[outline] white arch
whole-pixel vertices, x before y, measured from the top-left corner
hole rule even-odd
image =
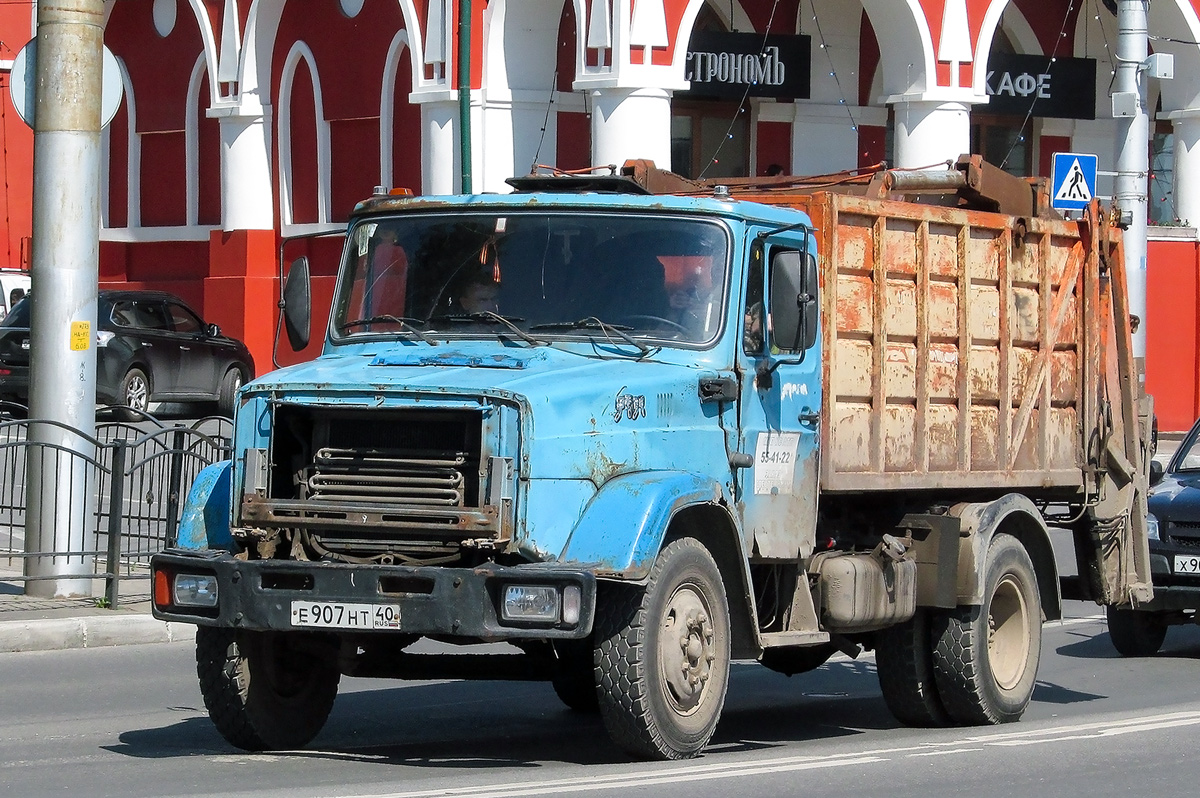
[[[1174,54],[1174,80],[1156,81],[1161,91],[1163,113],[1200,108],[1200,46],[1157,39],[1151,42],[1152,52]],[[1172,3],[1152,3],[1149,8],[1148,19],[1150,32],[1170,32],[1171,38],[1194,42],[1200,40],[1200,19],[1192,3],[1187,0],[1178,0]]]
[[[401,30],[395,36],[389,47],[384,68],[380,100],[380,185],[392,186],[394,178],[393,149],[392,142],[394,134],[395,104],[394,100],[399,69],[399,63],[404,48],[409,47],[409,38],[406,30]]]
[[[994,0],[988,7],[980,29],[975,51],[972,88],[976,95],[986,95],[986,81],[987,65],[997,28],[1000,26],[1005,9],[1009,4],[1009,0]],[[1018,33],[1023,48],[1037,45],[1036,36],[1031,43],[1024,40],[1024,35],[1033,33],[1022,15],[1018,11],[1013,30]],[[1026,30],[1021,28],[1021,23],[1025,23]],[[1025,52],[1036,52],[1031,49],[1025,49]]]
[[[919,0],[861,0],[876,35],[880,50],[880,68],[883,76],[884,93],[891,96],[920,95],[935,88],[935,59],[931,33]]]
[[[216,37],[202,0],[187,0],[200,33],[202,41],[203,56],[210,74],[216,74],[217,50]],[[103,16],[103,24],[106,28],[117,0],[105,0]],[[220,99],[219,90],[219,85],[210,80],[210,103],[214,103]]]
[[[324,117],[320,78],[312,50],[303,42],[295,42],[282,67],[278,102],[277,131],[279,170],[279,201],[281,232],[288,234],[295,225],[292,204],[293,176],[291,146],[291,98],[294,78],[301,61],[307,66],[312,81],[315,124],[317,141],[317,225],[327,225],[330,220],[330,139],[329,126]]]
[[[200,88],[207,70],[207,61],[202,54],[195,63],[189,81],[185,102],[185,157],[186,209],[185,224],[193,226],[198,224],[199,186],[199,178],[200,120],[197,108]]]
[[[269,88],[271,84],[271,62],[281,17],[287,0],[253,0],[247,18],[243,38],[239,72],[239,98],[242,105],[269,106]],[[414,0],[396,0],[401,11],[403,27],[409,34],[409,50],[415,89],[427,86],[439,85],[437,80],[426,81],[422,67],[423,39]],[[190,0],[194,3],[203,0]]]
[[[117,56],[124,93],[123,101],[126,106],[127,134],[125,145],[127,154],[126,193],[126,229],[140,228],[140,140],[136,131],[136,101],[132,83],[124,60]],[[101,132],[101,163],[102,167],[101,184],[101,228],[112,229],[109,216],[109,187],[112,179],[111,168],[111,155],[113,144],[110,133],[111,127],[106,125]]]

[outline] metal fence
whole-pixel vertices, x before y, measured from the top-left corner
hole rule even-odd
[[[23,564],[22,574],[4,574],[3,581],[24,582],[61,578],[104,579],[107,606],[115,607],[119,579],[148,577],[149,556],[174,544],[185,494],[201,468],[230,456],[232,425],[228,418],[209,417],[185,424],[168,425],[148,415],[137,421],[98,422],[95,438],[56,422],[0,416],[0,560]],[[57,542],[46,550],[26,551],[26,517],[41,521],[39,541],[73,541],[65,548]],[[41,495],[29,495],[30,475],[30,469],[41,471]],[[86,502],[86,512],[70,511],[81,502]],[[64,528],[82,522],[83,528]],[[54,575],[29,575],[35,571]]]

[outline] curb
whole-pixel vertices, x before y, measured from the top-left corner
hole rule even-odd
[[[0,653],[105,647],[119,645],[180,642],[194,640],[196,627],[190,624],[170,623],[157,620],[148,615],[132,614],[118,617],[91,616],[68,618],[0,622]]]

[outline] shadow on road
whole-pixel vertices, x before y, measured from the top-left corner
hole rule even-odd
[[[430,768],[484,768],[539,767],[543,761],[592,766],[628,762],[630,758],[610,741],[598,714],[575,713],[560,705],[548,683],[449,682],[343,692],[338,698],[327,725],[307,749],[266,754],[272,758],[336,760]],[[847,679],[851,671],[875,671],[872,663],[834,662],[808,674],[787,678],[754,664],[734,664],[727,704],[709,754],[770,749],[800,742],[861,734],[865,730],[898,728],[883,701],[874,678]],[[206,755],[255,756],[232,748],[220,736],[200,708],[198,714],[163,727],[126,731],[107,750],[130,757],[154,759]]]

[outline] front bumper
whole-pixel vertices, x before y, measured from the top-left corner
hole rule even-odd
[[[1200,609],[1200,574],[1176,573],[1174,569],[1175,555],[1192,556],[1200,554],[1196,547],[1180,546],[1167,542],[1150,541],[1150,563],[1154,594],[1153,600],[1147,604],[1139,605],[1139,609],[1168,611]]]
[[[161,620],[256,630],[295,630],[379,634],[395,633],[485,639],[581,639],[591,633],[597,585],[592,572],[548,563],[506,567],[492,564],[471,568],[414,567],[277,560],[241,560],[224,551],[171,549],[153,557],[151,563],[156,593],[152,615]],[[501,620],[498,607],[507,584],[578,586],[582,597],[578,624],[570,625],[561,621],[540,623]],[[382,632],[335,628],[318,630],[292,623],[292,602],[385,605],[399,608],[399,627]],[[216,575],[218,603],[213,609],[179,606],[163,601],[157,587],[160,579],[177,574]]]

